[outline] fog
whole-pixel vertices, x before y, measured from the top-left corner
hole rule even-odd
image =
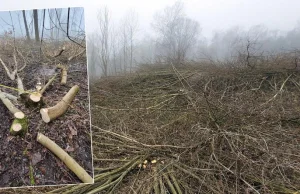
[[[67,30],[68,8],[56,8],[54,9],[43,9],[37,10],[39,31],[40,33],[40,37],[44,39],[54,39],[62,41],[67,39],[65,33]],[[24,23],[24,18],[22,10],[16,10],[12,11],[4,11],[0,12],[0,36],[3,36],[9,34],[12,36],[19,38],[23,38],[26,37],[26,29]],[[69,21],[70,25],[69,34],[71,36],[78,36],[78,34],[85,31],[84,8],[70,8]],[[24,10],[25,17],[26,19],[30,37],[34,37],[34,27],[33,10]]]
[[[255,56],[262,56],[273,55],[280,52],[288,52],[297,50],[300,46],[300,16],[299,12],[300,2],[295,0],[288,1],[278,0],[274,1],[268,0],[263,1],[255,0],[242,1],[238,0],[223,0],[205,1],[189,0],[181,1],[182,5],[180,22],[184,25],[192,25],[196,30],[189,44],[178,34],[186,33],[175,24],[172,36],[167,33],[169,29],[164,29],[166,34],[154,27],[158,20],[156,16],[163,13],[166,8],[174,5],[176,1],[167,0],[157,1],[139,1],[135,0],[127,1],[106,0],[100,1],[93,0],[81,1],[46,1],[28,0],[17,4],[13,1],[6,2],[2,7],[3,10],[22,9],[80,6],[85,7],[85,22],[88,47],[89,66],[92,77],[99,77],[103,75],[112,75],[122,72],[133,71],[141,64],[163,62],[174,60],[175,54],[181,62],[192,61],[199,61],[206,59],[218,61],[231,60],[248,52]],[[103,20],[108,22],[107,29],[103,28]],[[103,14],[105,8],[108,14],[107,21]],[[169,42],[177,36],[177,42]]]

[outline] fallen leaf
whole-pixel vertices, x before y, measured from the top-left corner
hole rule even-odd
[[[39,167],[39,169],[42,173],[43,174],[45,175],[46,174],[46,170],[45,167]]]
[[[74,148],[70,146],[66,146],[68,147],[64,150],[67,152],[73,152],[74,150]]]
[[[69,129],[70,129],[71,133],[72,136],[77,135],[77,131],[76,128],[72,127],[69,123],[68,125]]]
[[[32,165],[35,165],[42,160],[41,154],[39,152],[32,155]]]

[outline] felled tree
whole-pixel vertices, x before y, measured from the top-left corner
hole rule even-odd
[[[79,86],[75,85],[69,91],[63,98],[63,99],[54,106],[49,108],[42,108],[40,111],[42,118],[44,122],[48,123],[53,120],[64,114],[67,110],[69,106],[75,97],[79,90]]]
[[[65,85],[67,81],[67,67],[64,65],[60,64],[56,66],[58,67],[57,68],[61,69],[61,85]]]
[[[60,147],[54,142],[44,135],[40,133],[38,133],[37,137],[37,141],[47,148],[64,162],[70,170],[72,170],[77,176],[77,177],[85,183],[93,183],[94,181],[93,179],[80,165],[69,155]]]

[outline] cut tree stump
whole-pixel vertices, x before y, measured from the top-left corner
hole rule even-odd
[[[38,92],[33,92],[31,93],[22,93],[20,96],[22,101],[25,103],[26,107],[40,107],[44,105],[43,99],[41,94]]]
[[[24,136],[27,132],[28,127],[28,123],[27,119],[23,113],[23,118],[15,118],[11,126],[10,131],[11,135],[17,136],[16,135]]]
[[[54,154],[63,161],[70,170],[74,172],[81,181],[85,183],[93,183],[94,181],[92,177],[79,165],[76,161],[61,148],[53,141],[44,135],[40,133],[38,133],[37,137],[37,141],[47,148]]]
[[[29,107],[40,107],[44,105],[43,98],[43,94],[46,90],[52,83],[55,79],[57,75],[56,73],[47,83],[44,87],[41,87],[41,85],[39,89],[37,85],[36,87],[36,91],[34,91],[30,93],[21,93],[20,96],[23,101],[24,101],[26,106]],[[40,84],[39,81],[38,84]]]
[[[10,128],[10,133],[13,135],[17,135],[24,136],[27,132],[28,126],[28,122],[26,117],[24,113],[14,106],[4,93],[0,91],[0,98],[3,103],[14,116],[15,118]]]
[[[64,114],[67,110],[69,106],[74,99],[79,90],[79,86],[75,85],[69,91],[63,98],[63,99],[54,106],[49,108],[42,108],[40,111],[40,113],[44,122],[48,123],[53,120],[59,117]]]

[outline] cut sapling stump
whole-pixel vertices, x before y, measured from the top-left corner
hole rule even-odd
[[[18,115],[18,117],[20,118],[15,118],[12,125],[11,126],[10,131],[11,135],[17,136],[16,135],[24,136],[27,132],[28,127],[28,123],[27,119],[24,114],[22,115]],[[15,116],[16,117],[16,113]]]
[[[47,83],[43,88],[39,80],[36,86],[36,91],[34,91],[29,94],[28,93],[20,95],[23,100],[24,100],[26,105],[29,107],[40,107],[44,105],[43,98],[43,94],[46,90],[52,83],[55,79],[57,74],[55,74]]]
[[[75,173],[80,180],[85,183],[93,183],[94,181],[93,179],[80,165],[69,155],[60,147],[53,141],[44,135],[40,133],[38,133],[37,137],[37,141],[47,148],[54,154],[63,161],[70,170]]]
[[[37,103],[41,102],[42,96],[39,92],[35,92],[31,93],[29,97],[32,102]]]
[[[28,123],[27,119],[24,113],[14,106],[4,93],[0,91],[0,98],[3,103],[14,116],[15,118],[10,128],[10,133],[13,135],[18,135],[23,136],[27,133]]]
[[[59,117],[64,114],[67,110],[69,106],[74,99],[79,90],[79,86],[75,85],[69,91],[63,98],[63,99],[54,106],[49,108],[42,108],[40,111],[40,113],[44,122],[48,123],[53,120]]]
[[[20,97],[23,101],[27,107],[34,107],[41,106],[43,105],[42,96],[40,92],[39,91],[35,91],[28,93],[30,92],[25,92],[23,84],[21,78],[20,78],[17,73],[18,92]]]
[[[22,93],[20,96],[23,102],[25,103],[26,107],[38,107],[43,105],[44,104],[42,99],[42,95],[38,92],[34,92],[36,91],[29,93]]]
[[[65,65],[59,64],[58,63],[57,68],[61,69],[61,85],[65,85],[67,81],[67,67]]]

